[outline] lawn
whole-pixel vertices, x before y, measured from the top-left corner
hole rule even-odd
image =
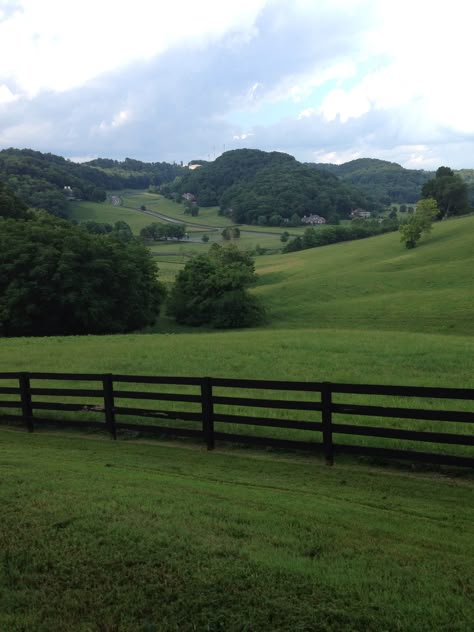
[[[234,450],[210,453],[186,446],[130,441],[115,442],[98,438],[22,432],[2,429],[0,433],[0,459],[2,518],[0,529],[0,629],[5,632],[134,631],[257,630],[372,631],[471,631],[474,614],[472,563],[474,552],[474,488],[472,479],[377,469],[344,463],[329,469],[318,459]]]

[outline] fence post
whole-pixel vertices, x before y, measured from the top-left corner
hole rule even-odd
[[[21,400],[22,416],[27,428],[28,432],[33,432],[34,428],[33,423],[33,413],[31,395],[29,374],[25,373],[19,373],[19,384]]]
[[[202,432],[207,445],[208,450],[214,450],[214,428],[212,386],[211,378],[207,377],[202,378],[201,385],[202,419]]]
[[[112,437],[115,441],[117,438],[116,431],[114,405],[113,382],[113,378],[111,374],[108,374],[103,377],[104,408],[105,414],[105,420],[106,426]]]
[[[332,426],[332,395],[331,384],[328,382],[324,382],[321,391],[322,416],[323,434],[323,448],[327,466],[328,465],[333,465],[334,460],[333,449]]]

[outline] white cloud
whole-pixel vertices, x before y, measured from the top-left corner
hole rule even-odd
[[[235,135],[233,136],[233,140],[239,140],[237,141],[249,139],[255,135],[254,133],[248,132],[249,133],[244,133],[239,135]]]
[[[250,146],[287,151],[302,160],[341,162],[363,156],[381,157],[410,166],[471,166],[474,149],[474,97],[469,74],[474,45],[470,34],[474,13],[470,0],[451,0],[449,7],[437,0],[428,4],[419,0],[293,0],[243,0],[238,3],[188,0],[172,3],[161,0],[134,0],[133,6],[124,0],[12,0],[0,2],[5,11],[0,17],[0,146],[26,146],[71,156],[99,155],[120,158],[128,156],[151,160],[187,160],[212,154],[213,148]]]
[[[14,101],[19,98],[19,95],[15,95],[9,88],[9,87],[4,84],[0,86],[0,105],[3,103],[10,103]]]
[[[0,57],[2,61],[1,76],[13,78],[23,92],[32,97],[41,90],[67,91],[102,73],[123,67],[137,60],[150,59],[175,45],[188,46],[193,43],[203,45],[206,41],[221,37],[228,31],[250,30],[266,0],[241,0],[237,3],[217,2],[210,0],[184,0],[177,2],[134,0],[133,5],[124,0],[40,0],[18,0],[21,11],[8,15],[0,23]]]

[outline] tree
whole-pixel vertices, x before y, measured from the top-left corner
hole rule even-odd
[[[439,214],[439,207],[434,199],[429,198],[420,201],[417,205],[415,212],[409,216],[407,221],[400,225],[401,241],[404,242],[407,248],[414,248],[424,233],[428,235],[431,230],[433,222]]]
[[[175,318],[178,323],[194,326],[205,324],[218,328],[228,328],[252,326],[261,323],[264,319],[264,311],[256,297],[248,293],[247,288],[256,281],[253,260],[249,254],[241,252],[234,246],[223,248],[214,242],[207,254],[197,256],[187,262],[184,268],[178,275],[168,300],[168,313]]]
[[[240,238],[240,231],[239,227],[225,227],[222,232],[221,235],[224,240],[228,241],[232,239],[236,239]]]
[[[448,167],[440,167],[436,172],[435,177],[424,184],[422,188],[422,192],[423,198],[432,198],[437,202],[439,209],[439,215],[443,220],[451,215],[460,215],[469,211],[468,191],[468,187],[466,183]]]
[[[0,217],[19,219],[28,219],[28,211],[26,205],[7,187],[0,181]]]
[[[147,249],[135,240],[124,242],[108,235],[93,235],[78,227],[44,213],[28,221],[0,220],[0,336],[122,333],[135,330],[151,324],[156,320],[164,294],[163,287],[156,278],[156,265]]]

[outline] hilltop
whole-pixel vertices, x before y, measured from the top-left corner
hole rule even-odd
[[[396,163],[378,159],[362,158],[340,164],[326,163],[307,163],[313,168],[326,171],[336,176],[342,181],[356,186],[367,194],[378,204],[385,206],[391,204],[416,203],[420,197],[423,184],[434,176],[434,171],[425,170],[407,169]],[[474,206],[474,169],[460,169],[453,172],[458,175],[468,184],[470,204]]]
[[[171,191],[179,195],[192,193],[200,206],[219,206],[222,214],[228,215],[234,222],[239,223],[280,226],[286,223],[297,224],[304,215],[316,214],[331,222],[348,217],[352,209],[358,207],[369,209],[374,207],[373,201],[363,192],[351,184],[342,182],[334,175],[322,170],[316,170],[299,162],[292,156],[278,152],[267,152],[251,149],[240,149],[226,152],[214,161],[188,172],[171,186]]]
[[[378,159],[362,158],[338,165],[329,163],[317,163],[310,165],[314,168],[325,170],[337,176],[342,181],[356,186],[372,197],[378,204],[385,205],[392,203],[414,203],[419,199],[422,187],[425,182],[433,177],[433,173],[428,171],[407,169],[398,164]]]

